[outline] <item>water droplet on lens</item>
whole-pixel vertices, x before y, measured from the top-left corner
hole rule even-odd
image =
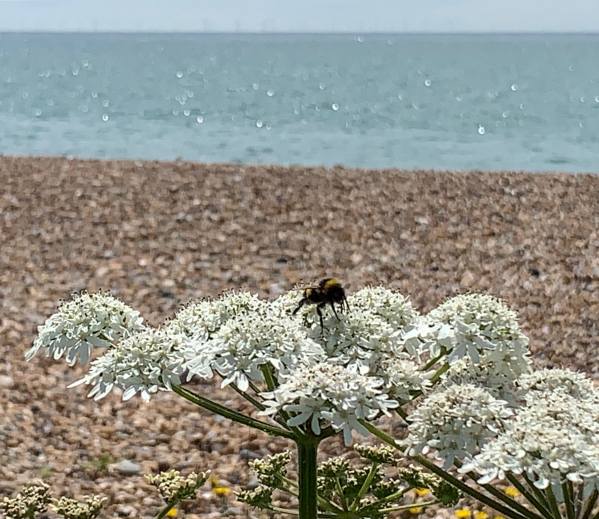
[[[91,96],[92,98],[96,98],[98,97],[98,93],[94,91],[91,92]]]
[[[358,43],[362,43],[364,42],[364,38],[362,36],[358,36],[357,38],[356,36],[356,40]]]
[[[517,84],[516,85],[515,83],[511,85],[510,89],[514,92],[518,91],[519,88]]]
[[[270,89],[266,91],[266,95],[269,97],[273,97],[274,95],[274,91]]]
[[[110,103],[110,101],[109,100],[105,100],[102,102],[102,106],[105,107],[109,107]]]
[[[430,87],[432,83],[430,79],[425,79],[424,84],[426,87]]]
[[[255,124],[257,128],[262,128],[264,124],[262,120],[257,120]]]
[[[196,118],[196,122],[199,124],[203,124],[204,122],[204,117],[202,116],[197,116]]]
[[[183,78],[183,74],[184,75],[182,71],[177,71],[176,76],[179,79]]]
[[[319,84],[319,88],[320,90],[324,90],[326,89],[326,85],[322,83]]]
[[[185,117],[189,117],[191,115],[191,111],[187,109],[185,111],[184,109],[184,113],[183,111]]]
[[[484,126],[483,125],[479,125],[478,128],[478,134],[480,135],[484,135],[486,132],[486,130]]]
[[[397,96],[398,100],[402,101],[403,100],[403,96],[401,94],[397,94]]]
[[[42,110],[40,109],[36,109],[35,112],[35,116],[37,117],[41,117],[42,113]]]
[[[335,103],[334,102],[331,106],[331,109],[334,111],[338,111],[340,107],[339,104]]]
[[[570,65],[568,68],[568,70],[571,72],[575,70],[573,69],[575,69],[573,65]]]
[[[595,103],[599,103],[599,96],[595,96],[594,99]]]
[[[581,103],[585,103],[585,98],[586,97],[582,96],[579,98],[579,102]]]
[[[502,113],[502,118],[506,119],[508,117],[509,113],[510,112],[505,111],[503,112]]]
[[[107,114],[103,114],[102,116],[102,120],[105,122],[109,121],[109,115]]]
[[[252,89],[254,90],[258,90],[259,88],[259,84],[257,83],[252,83]]]
[[[455,98],[457,102],[461,102],[463,100],[462,96],[456,96]]]
[[[524,110],[525,108],[524,102],[523,104],[522,102],[519,106],[520,110]]]
[[[582,121],[578,123],[579,127],[579,128],[583,128],[584,126],[583,122]]]

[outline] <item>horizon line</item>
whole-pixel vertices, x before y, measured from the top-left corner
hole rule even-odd
[[[77,29],[27,29],[23,30],[0,28],[0,34],[79,34],[156,35],[289,35],[332,35],[370,36],[435,35],[599,35],[599,30],[497,30],[487,31],[465,30],[455,30],[438,31],[430,30],[408,31],[356,31],[352,30],[334,31],[317,30],[303,31],[283,31],[271,30],[267,31],[225,30],[200,30],[196,31],[182,30],[119,30],[103,29],[99,30]]]

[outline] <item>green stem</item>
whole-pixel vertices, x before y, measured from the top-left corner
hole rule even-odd
[[[501,501],[511,508],[523,515],[531,519],[543,519],[543,517],[531,511],[519,503],[491,485],[487,484],[480,485],[474,476],[469,473],[465,476],[477,484],[481,486],[490,494],[497,499]],[[458,469],[463,465],[457,460],[453,462]]]
[[[358,421],[371,433],[380,439],[384,442],[395,448],[399,450],[400,448],[395,439],[391,436],[378,428],[369,422],[362,419]]]
[[[437,363],[440,359],[446,355],[446,351],[442,351],[440,354],[433,358],[429,359],[429,360],[424,366],[420,368],[420,371],[426,371],[428,370]]]
[[[599,492],[596,488],[589,498],[586,505],[585,511],[581,518],[582,519],[589,519],[597,501],[599,497]]]
[[[317,455],[319,439],[313,437],[311,438],[302,438],[297,440],[298,463],[299,495],[299,519],[317,519],[318,512],[317,499]]]
[[[378,469],[378,465],[375,461],[370,468],[369,472],[360,489],[358,493],[350,507],[350,510],[353,511],[357,510],[361,499],[366,493],[370,487]]]
[[[426,507],[438,504],[441,502],[438,500],[432,500],[427,502],[415,502],[410,504],[393,507],[388,508],[384,509],[380,509],[380,512],[389,513],[401,511],[416,507]]]
[[[567,519],[575,519],[574,499],[574,495],[573,491],[570,481],[562,483],[562,491],[564,496],[564,500],[566,509]]]
[[[551,517],[552,514],[548,506],[541,501],[532,493],[512,474],[507,474],[506,476],[508,480],[528,501],[531,504],[540,512],[546,517]]]
[[[551,484],[546,488],[545,492],[548,497],[549,503],[553,512],[554,516],[557,518],[561,518],[561,514],[559,510],[559,506],[552,488]]]
[[[177,504],[177,500],[172,502],[168,503],[167,504],[159,513],[155,518],[156,519],[161,519],[167,516],[168,512]]]
[[[551,510],[551,506],[548,500],[546,495],[539,489],[535,486],[531,479],[529,478],[525,472],[522,475],[527,484],[529,489],[534,493],[537,499],[544,507],[548,512],[548,517],[553,517],[553,511]],[[558,517],[553,519],[560,519],[560,515]]]
[[[247,416],[199,395],[180,386],[173,386],[172,390],[180,396],[194,404],[207,410],[231,420],[262,431],[270,435],[283,437],[291,439],[295,439],[295,435],[291,432],[265,422]]]
[[[343,510],[329,500],[317,494],[317,500],[320,507],[328,510],[332,512],[339,512]],[[284,490],[294,496],[298,498],[298,485],[292,480],[288,478],[283,476],[280,480],[288,486]]]

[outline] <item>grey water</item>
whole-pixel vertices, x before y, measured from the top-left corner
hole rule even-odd
[[[97,34],[34,34],[0,33],[0,154],[146,159],[184,159],[213,162],[343,165],[365,167],[599,172],[599,35],[389,35]]]

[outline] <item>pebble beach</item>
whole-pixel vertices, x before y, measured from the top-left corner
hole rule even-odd
[[[228,289],[247,289],[271,299],[298,284],[331,275],[341,279],[349,292],[369,284],[383,284],[406,294],[419,311],[427,312],[449,297],[469,291],[485,291],[503,299],[520,314],[522,327],[530,338],[533,357],[539,366],[564,366],[583,371],[599,381],[599,175],[374,170],[205,164],[183,162],[70,160],[65,158],[0,157],[0,496],[11,494],[29,479],[45,478],[58,495],[103,494],[109,498],[104,517],[145,517],[160,506],[160,500],[141,474],[173,467],[185,471],[211,469],[231,494],[218,496],[205,486],[198,501],[190,504],[184,517],[260,517],[235,502],[233,491],[252,480],[247,462],[288,445],[193,409],[173,394],[160,394],[147,405],[136,399],[122,403],[115,394],[98,403],[87,400],[85,388],[65,389],[85,371],[39,357],[28,363],[23,360],[40,324],[73,292],[107,290],[138,310],[149,323],[158,325],[190,300],[217,295]],[[197,390],[239,409],[244,405],[215,384],[203,383]],[[340,452],[336,438],[327,445],[330,453]]]

